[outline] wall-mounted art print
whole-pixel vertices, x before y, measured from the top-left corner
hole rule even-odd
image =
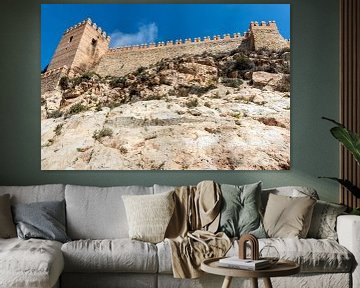
[[[290,168],[290,4],[50,4],[42,4],[41,12],[41,170],[285,170]]]

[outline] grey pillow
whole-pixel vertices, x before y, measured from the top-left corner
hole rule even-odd
[[[313,212],[312,217],[310,228],[308,234],[308,238],[323,239],[328,239],[337,240],[336,224],[336,220],[338,216],[342,214],[346,211],[347,207],[343,205],[340,205],[319,200],[318,200],[315,205]]]
[[[12,216],[11,211],[10,197],[8,193],[4,195],[0,196],[0,238],[11,238],[16,237],[16,231]]]
[[[66,242],[70,240],[65,231],[65,201],[50,201],[48,202],[37,202],[26,204],[17,204],[13,206],[13,213],[18,235],[18,237],[24,239],[37,238],[62,242]]]
[[[221,185],[222,199],[222,207],[220,217],[219,231],[225,232],[230,237],[240,237],[241,235],[250,233],[259,238],[266,238],[266,234],[262,224],[260,213],[260,204],[261,182],[240,186],[224,184]]]

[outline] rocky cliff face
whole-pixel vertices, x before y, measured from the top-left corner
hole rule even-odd
[[[101,77],[94,73],[89,73],[72,78],[62,78],[58,89],[42,94],[42,169],[77,169],[81,170],[112,169],[204,169],[243,169],[247,170],[260,169],[290,169],[290,55],[288,51],[273,52],[265,50],[249,52],[236,49],[227,53],[192,55],[186,55],[172,59],[165,59],[148,67],[142,67],[122,77]]]

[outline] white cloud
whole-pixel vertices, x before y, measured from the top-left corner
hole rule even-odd
[[[120,31],[116,31],[110,34],[111,38],[111,41],[110,46],[113,47],[126,46],[131,45],[142,44],[152,42],[154,42],[157,37],[158,33],[158,28],[156,24],[155,23],[151,23],[149,24],[140,26],[138,32],[130,34],[124,33]]]

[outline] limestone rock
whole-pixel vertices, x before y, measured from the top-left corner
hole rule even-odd
[[[164,59],[156,65],[135,71],[117,78],[93,78],[65,91],[53,91],[43,95],[41,128],[41,168],[47,170],[93,170],[102,169],[127,170],[152,169],[205,170],[212,169],[222,170],[289,169],[290,161],[290,92],[286,90],[283,82],[289,75],[281,73],[270,73],[253,69],[239,73],[234,66],[229,68],[228,63],[233,63],[234,53],[241,55],[242,51],[236,51],[231,53],[212,56],[208,54],[186,56],[174,59]],[[250,57],[258,70],[266,65],[280,71],[284,62],[280,53],[261,53],[253,52],[241,57]],[[46,118],[50,111],[60,111],[59,118]],[[78,102],[84,107],[75,106],[74,113],[62,117]],[[224,80],[230,72],[234,78]],[[284,86],[284,91],[278,88],[280,84]]]
[[[270,73],[262,71],[256,71],[252,73],[252,79],[254,87],[260,88],[264,88],[268,90],[272,90],[279,84],[283,77],[283,75],[281,74]]]

